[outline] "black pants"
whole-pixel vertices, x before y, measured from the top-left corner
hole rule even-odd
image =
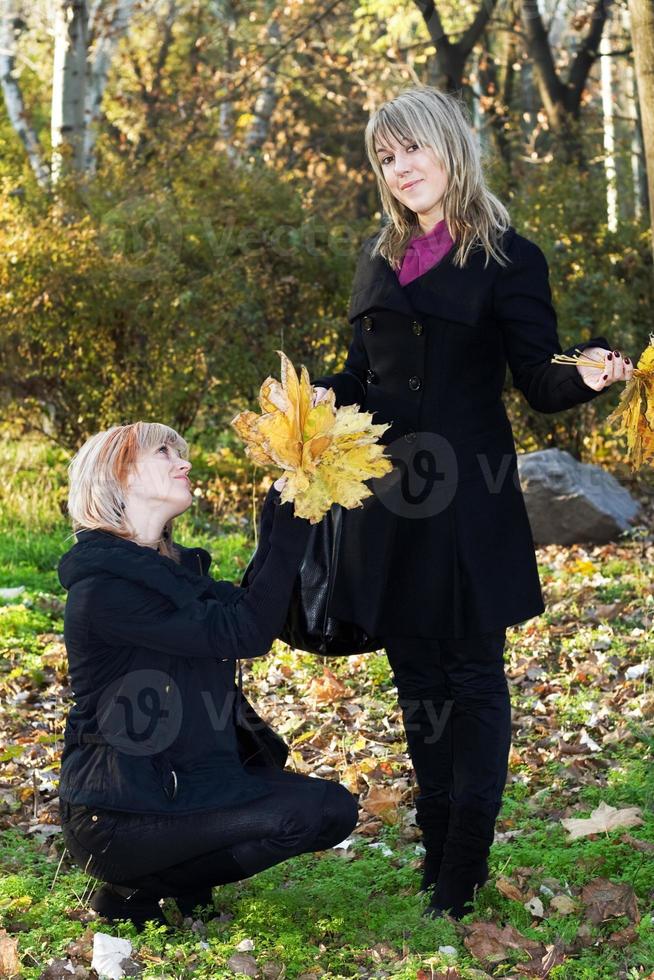
[[[358,815],[357,801],[345,787],[335,782],[277,769],[250,770],[270,785],[270,794],[237,807],[180,816],[136,814],[74,806],[61,802],[62,828],[66,845],[76,863],[96,878],[114,884],[143,889],[154,895],[179,895],[205,887],[243,879],[298,854],[329,848],[344,840],[355,827]]]
[[[511,716],[510,701],[503,661],[505,634],[503,630],[463,639],[429,639],[398,637],[385,637],[385,647],[398,691],[410,755],[413,763],[420,792],[418,802],[424,804],[431,800],[452,800],[475,807],[494,817],[499,813],[507,774],[511,737]]]

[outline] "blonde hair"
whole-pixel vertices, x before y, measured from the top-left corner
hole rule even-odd
[[[464,268],[471,250],[482,248],[486,251],[485,267],[492,256],[503,266],[508,258],[499,245],[499,240],[510,225],[510,217],[506,208],[487,188],[483,174],[479,147],[469,121],[466,107],[458,96],[427,86],[420,86],[408,90],[381,105],[370,117],[365,133],[366,151],[376,177],[384,211],[390,219],[378,235],[372,250],[372,257],[380,253],[395,270],[399,268],[409,242],[416,233],[422,234],[416,214],[396,199],[389,190],[376,150],[377,141],[415,142],[422,147],[431,147],[443,166],[447,176],[447,186],[442,200],[443,214],[450,234],[455,243],[454,264]]]
[[[164,444],[171,445],[184,457],[188,457],[188,444],[175,430],[163,424],[139,421],[131,424],[114,426],[89,438],[73,458],[68,466],[69,482],[68,508],[74,532],[81,530],[102,530],[127,539],[133,539],[136,533],[125,516],[124,494],[128,476],[135,468],[141,453]],[[159,553],[178,562],[180,558],[178,549],[172,542],[172,519],[166,523],[158,548]]]

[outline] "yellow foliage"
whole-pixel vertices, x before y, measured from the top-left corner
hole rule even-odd
[[[625,387],[618,405],[608,418],[609,422],[618,424],[617,432],[627,434],[627,457],[633,470],[639,469],[643,464],[654,462],[654,335],[650,335],[650,342],[641,355],[632,378]]]
[[[278,351],[281,358],[281,383],[270,376],[262,384],[259,395],[261,415],[248,411],[239,413],[231,423],[246,445],[246,453],[258,465],[280,467],[287,480],[281,495],[282,502],[293,502],[296,515],[317,524],[335,502],[347,509],[362,506],[362,501],[373,493],[363,481],[389,473],[393,465],[378,440],[389,424],[372,424],[372,414],[362,412],[355,406],[335,407],[335,393],[331,389],[317,406],[312,406],[313,390],[306,367],[302,366],[299,378],[293,365],[283,352]]]

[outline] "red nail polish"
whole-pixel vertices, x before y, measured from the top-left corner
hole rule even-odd
[[[612,360],[613,356],[612,353],[608,353],[607,358],[608,360]]]
[[[608,379],[608,375],[605,374],[603,377],[603,380],[607,380]]]
[[[627,357],[625,357],[624,360],[625,363],[628,364],[630,363],[630,359]]]
[[[620,352],[616,350],[616,351],[613,352],[616,357],[618,357],[620,356]]]

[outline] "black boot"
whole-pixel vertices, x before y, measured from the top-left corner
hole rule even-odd
[[[197,906],[205,907],[209,906],[210,912],[214,907],[211,887],[204,887],[188,893],[181,893],[175,897],[180,910],[184,916],[188,916],[192,915],[193,909]]]
[[[467,804],[459,804],[453,801],[450,810],[450,820],[438,879],[432,893],[431,900],[425,914],[437,917],[447,910],[454,918],[459,919],[469,912],[476,890],[484,885],[488,879],[488,857],[494,837],[494,827],[499,808],[480,808]]]
[[[166,921],[155,897],[138,889],[106,883],[95,891],[90,900],[90,907],[110,922],[121,919],[129,920],[139,929],[143,928],[146,921],[153,920],[159,924],[165,923]]]
[[[447,837],[450,811],[450,800],[448,795],[442,796],[419,797],[416,801],[416,822],[422,832],[422,838],[425,849],[425,856],[423,866],[423,872],[420,891],[428,891],[436,882],[439,875],[445,841]]]

